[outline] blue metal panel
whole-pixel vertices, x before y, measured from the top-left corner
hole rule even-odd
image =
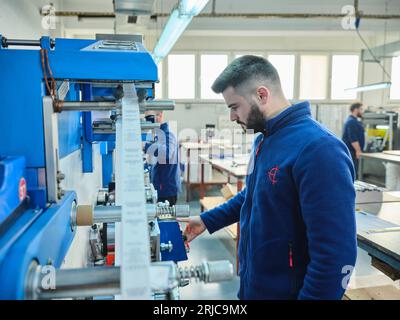
[[[86,43],[81,40],[70,40],[78,42],[73,46],[76,50],[80,41],[82,45],[80,52],[71,49],[58,51],[58,45],[59,39],[56,39],[56,45],[55,50],[49,51],[49,58],[54,77],[58,79],[95,80],[132,81],[148,81],[153,82],[158,80],[157,67],[152,57],[144,48],[140,43],[137,43],[138,51],[108,50],[99,49],[95,50],[90,46],[85,48]]]
[[[89,173],[93,172],[93,151],[92,144],[93,140],[92,135],[93,137],[92,128],[92,121],[91,112],[83,112],[82,115],[82,173]],[[82,101],[92,101],[92,96],[91,85],[85,84],[87,85],[82,85]]]
[[[185,247],[181,231],[178,222],[169,220],[158,220],[159,227],[160,231],[160,243],[167,243],[171,241],[173,248],[171,252],[167,251],[161,251],[161,260],[164,261],[175,261],[175,262],[187,260],[186,248]]]
[[[113,151],[115,148],[115,142],[104,141],[100,143],[100,152],[102,156],[102,185],[105,189],[112,180],[113,164]]]
[[[45,173],[45,168],[27,168],[26,171],[26,178],[28,189],[28,194],[30,198],[29,204],[31,208],[45,208],[47,200],[46,188]]]
[[[58,121],[59,143],[59,154],[60,158],[63,158],[77,150],[79,150],[81,146],[81,113],[77,111],[78,112],[63,112],[58,115]],[[78,86],[70,83],[70,88],[65,100],[72,101],[79,101],[79,88],[75,88]]]
[[[0,238],[0,299],[24,299],[24,284],[26,275],[31,262],[36,260],[39,264],[46,265],[50,260],[56,269],[60,267],[71,243],[75,234],[70,225],[70,216],[72,204],[76,200],[76,196],[74,192],[67,192],[59,204],[53,205],[44,211],[36,211],[30,210],[21,216],[21,220],[16,222],[14,226],[8,230],[6,234]]]
[[[59,154],[60,158],[63,158],[75,151],[80,149],[81,141],[81,136],[80,129],[81,125],[80,122],[81,116],[80,112],[63,112],[58,115],[59,142]]]
[[[8,157],[0,160],[0,224],[17,208],[24,198],[20,198],[19,190],[21,182],[25,184],[25,189],[26,191],[25,168],[25,159],[22,157]]]
[[[115,137],[117,136],[113,133],[109,133],[111,134],[93,134],[92,139],[94,141],[98,141],[96,142],[102,141],[115,142]]]
[[[112,180],[113,166],[113,161],[112,153],[108,154],[102,155],[102,185],[105,189]]]
[[[26,156],[26,167],[45,167],[45,161],[43,126],[42,97],[44,92],[41,81],[42,75],[39,51],[31,50],[0,50],[0,64],[1,68],[0,87],[1,104],[0,105],[0,126],[2,134],[2,141],[0,145],[0,156]]]

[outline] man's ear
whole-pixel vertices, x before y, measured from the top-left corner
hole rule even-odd
[[[264,86],[261,86],[257,88],[257,97],[262,105],[267,103],[269,99],[271,94],[269,89],[268,88]]]

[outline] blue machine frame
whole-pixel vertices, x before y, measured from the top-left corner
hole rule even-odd
[[[0,146],[0,299],[23,299],[25,275],[33,262],[44,265],[50,263],[57,268],[61,265],[75,234],[70,222],[72,209],[77,201],[76,192],[67,192],[58,203],[48,203],[46,191],[46,165],[43,108],[42,100],[46,93],[40,50],[29,50],[4,48],[0,47],[0,64],[1,68],[0,91],[2,102],[0,109],[0,126],[2,130],[2,139]],[[132,50],[104,48],[103,41],[66,39],[55,39],[55,47],[52,49],[50,38],[42,37],[40,41],[41,49],[47,50],[49,63],[58,88],[65,82],[69,82],[69,91],[65,97],[66,101],[92,100],[94,96],[108,97],[112,91],[112,85],[122,82],[130,82],[141,83],[149,92],[149,96],[153,97],[154,83],[158,80],[156,64],[141,43],[135,43],[136,48]],[[93,171],[92,158],[92,144],[99,141],[115,141],[115,136],[93,136],[90,113],[76,112],[60,113],[58,119],[59,157],[63,158],[80,149],[82,153],[82,172],[89,172]],[[103,185],[110,180],[110,155],[114,146],[110,143],[105,151],[103,162],[107,163]],[[26,179],[27,196],[24,200],[20,198],[21,186],[21,178]],[[3,221],[7,221],[7,228],[4,227]],[[19,210],[23,210],[23,214],[16,214]],[[0,44],[3,37],[0,33]],[[100,83],[106,83],[103,88]]]

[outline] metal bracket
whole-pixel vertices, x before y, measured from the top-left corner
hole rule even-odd
[[[45,96],[43,99],[43,116],[45,144],[46,174],[47,196],[47,202],[57,203],[62,196],[61,191],[59,188],[59,181],[58,177],[59,171],[58,165],[59,157],[58,132],[58,119],[57,115],[53,110],[53,102],[51,97]]]

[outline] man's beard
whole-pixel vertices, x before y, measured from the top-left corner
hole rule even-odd
[[[250,110],[247,120],[246,129],[246,131],[251,130],[253,130],[255,134],[256,133],[265,131],[265,122],[266,120],[264,116],[257,105],[256,104],[252,104]],[[238,122],[243,127],[244,123],[240,122]]]

